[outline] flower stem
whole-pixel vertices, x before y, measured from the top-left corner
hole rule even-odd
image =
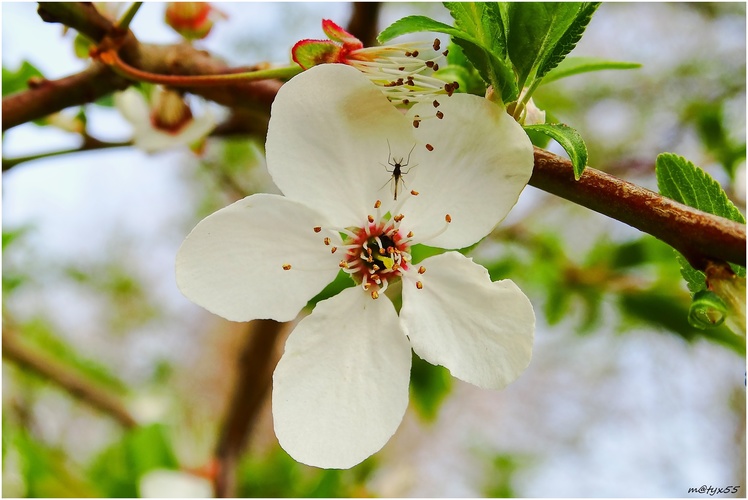
[[[119,75],[132,80],[175,87],[186,86],[186,87],[223,85],[229,82],[237,81],[241,82],[271,79],[285,79],[293,77],[303,71],[299,66],[295,65],[248,72],[208,75],[166,75],[147,72],[131,66],[122,60],[114,50],[109,50],[98,55],[102,62],[108,65]]]
[[[121,29],[126,31],[129,27],[129,26],[135,15],[141,6],[143,2],[134,2],[128,9],[123,16],[117,23],[117,27]]]

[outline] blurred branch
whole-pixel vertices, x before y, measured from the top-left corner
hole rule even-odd
[[[100,141],[87,135],[84,139],[84,144],[78,148],[74,148],[14,158],[2,158],[2,171],[4,172],[22,163],[40,159],[88,151],[114,148],[132,146],[132,141],[118,142],[110,142]]]
[[[361,40],[366,47],[377,45],[378,25],[379,14],[381,9],[381,2],[352,2],[353,11],[346,30]]]
[[[135,418],[130,414],[120,400],[112,395],[108,390],[83,377],[79,372],[75,371],[49,356],[35,350],[20,340],[19,334],[9,328],[5,319],[2,334],[2,356],[7,359],[32,372],[43,377],[85,403],[89,404],[113,418],[126,428],[131,428],[137,425]]]
[[[215,454],[218,464],[215,482],[215,492],[217,497],[236,497],[236,468],[249,434],[256,422],[261,407],[272,385],[272,375],[278,360],[279,350],[275,348],[283,338],[281,334],[286,324],[268,320],[257,320],[250,323],[245,347],[238,360],[238,372],[227,411],[222,424]]]
[[[668,244],[684,255],[695,268],[704,270],[709,260],[722,260],[746,266],[746,225],[703,212],[671,200],[654,192],[588,167],[578,181],[574,180],[572,167],[569,161],[539,148],[535,148],[535,165],[530,184],[536,187],[613,218],[652,235]]]
[[[82,72],[57,80],[44,80],[37,82],[28,90],[9,95],[2,100],[2,127],[3,131],[24,123],[40,118],[69,107],[83,104],[94,101],[113,92],[127,88],[131,83],[118,76],[105,66],[101,64],[95,63]]]

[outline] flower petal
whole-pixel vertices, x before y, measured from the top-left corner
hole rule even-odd
[[[425,260],[420,264],[427,269],[424,274],[405,275],[403,285],[403,304],[400,317],[415,352],[429,363],[446,366],[455,377],[484,388],[500,389],[516,379],[530,362],[534,333],[535,318],[531,303],[511,280],[491,282],[487,270],[457,252],[448,252]],[[422,290],[415,287],[414,280],[422,281]]]
[[[381,449],[398,428],[408,404],[408,392],[411,357],[409,344],[401,328],[393,305],[385,296],[375,301],[358,287],[354,287],[318,304],[312,314],[302,320],[287,340],[284,353],[275,371],[272,401],[275,431],[281,445],[294,459],[305,464],[326,468],[350,468]]]
[[[150,120],[150,110],[147,101],[140,91],[134,88],[129,88],[121,92],[115,93],[114,98],[116,107],[125,119],[133,125],[135,129],[148,128],[152,128]]]
[[[435,111],[432,104],[419,103],[410,110],[409,117],[417,114],[424,117],[414,132],[419,144],[416,149],[421,153],[417,167],[413,167],[406,177],[408,188],[419,192],[419,196],[410,198],[402,210],[414,231],[416,241],[443,248],[460,248],[471,245],[484,237],[508,214],[531,176],[534,162],[532,144],[520,125],[513,120],[502,108],[480,97],[464,94],[456,94],[451,97],[440,97],[437,110],[443,113],[443,120],[433,117]],[[446,231],[429,241],[419,239],[437,233],[444,225],[445,214],[450,214],[452,222]],[[426,151],[424,144],[432,145],[433,151]]]
[[[324,218],[307,207],[277,195],[256,194],[234,203],[203,219],[186,238],[177,255],[176,266],[177,285],[186,297],[217,315],[233,321],[246,321],[265,318],[286,321],[293,319],[307,302],[327,284],[333,280],[339,270],[337,259],[312,228],[325,224]],[[288,263],[292,269],[283,270]]]
[[[311,206],[327,216],[334,225],[341,226],[361,225],[376,200],[391,196],[385,186],[390,178],[388,162],[388,151],[405,156],[415,142],[409,122],[366,77],[352,67],[339,64],[324,64],[312,68],[293,78],[281,88],[273,104],[266,145],[268,169],[276,185],[286,196]]]

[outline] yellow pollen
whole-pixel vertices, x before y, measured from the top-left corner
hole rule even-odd
[[[337,247],[333,246],[332,248],[331,246],[331,253],[335,253],[337,251]]]
[[[368,215],[367,218],[369,222],[369,223],[373,223],[374,221],[374,217],[372,215]]]
[[[424,274],[426,270],[427,269],[423,266],[420,266],[418,270],[419,275],[420,274]]]
[[[326,245],[330,245],[330,239],[329,237],[325,237],[324,240],[324,244]]]
[[[376,209],[380,208],[381,204],[381,200],[377,200],[374,205],[375,210]]]
[[[292,268],[291,264],[283,264],[282,268],[284,269],[282,270],[286,270],[286,271],[291,269]]]
[[[414,196],[418,196],[419,194],[419,192],[414,190],[411,190],[411,194]]]
[[[371,293],[372,300],[373,299],[378,299],[379,295],[377,290],[373,290]]]
[[[451,215],[447,214],[445,215],[445,219],[447,223],[451,223],[452,221]]]
[[[317,226],[313,228],[315,233],[319,233],[320,232],[322,228],[319,226]]]
[[[421,289],[423,288],[423,285],[421,281],[416,281],[416,288],[420,290]]]

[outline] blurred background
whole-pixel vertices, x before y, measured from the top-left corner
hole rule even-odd
[[[502,392],[482,390],[452,378],[447,371],[414,359],[410,408],[399,430],[381,452],[349,471],[326,471],[297,464],[279,447],[272,428],[268,380],[290,327],[269,322],[228,323],[184,299],[175,286],[174,258],[181,241],[202,217],[250,193],[276,191],[264,167],[263,137],[209,138],[201,157],[186,149],[148,155],[131,147],[62,155],[6,166],[6,160],[78,147],[81,135],[31,123],[8,130],[3,137],[2,215],[3,243],[3,496],[141,496],[153,493],[154,471],[182,471],[186,496],[211,494],[211,480],[237,496],[389,496],[682,497],[690,488],[740,486],[737,496],[745,496],[745,338],[723,328],[698,332],[686,320],[690,299],[671,248],[625,225],[528,186],[509,217],[470,254],[497,278],[511,277],[533,301],[538,321],[532,364],[518,380]],[[641,69],[582,74],[541,87],[534,99],[553,122],[565,122],[580,131],[590,151],[590,165],[656,191],[654,160],[661,151],[681,154],[713,175],[745,214],[746,11],[744,3],[603,3],[573,54],[642,63]],[[291,46],[302,38],[323,38],[321,18],[347,24],[354,9],[350,3],[215,3],[228,19],[218,21],[208,37],[194,44],[238,67],[266,61],[287,65]],[[3,82],[27,60],[51,80],[79,72],[89,64],[73,54],[74,33],[39,20],[34,3],[2,3]],[[102,141],[127,141],[132,129],[115,109],[102,103],[85,106],[88,134]],[[145,3],[130,27],[141,42],[177,44],[181,37],[163,23],[165,4]],[[450,23],[446,8],[436,3],[383,3],[375,22],[380,30],[405,15],[422,14]],[[194,103],[221,115],[224,111],[212,103]]]

